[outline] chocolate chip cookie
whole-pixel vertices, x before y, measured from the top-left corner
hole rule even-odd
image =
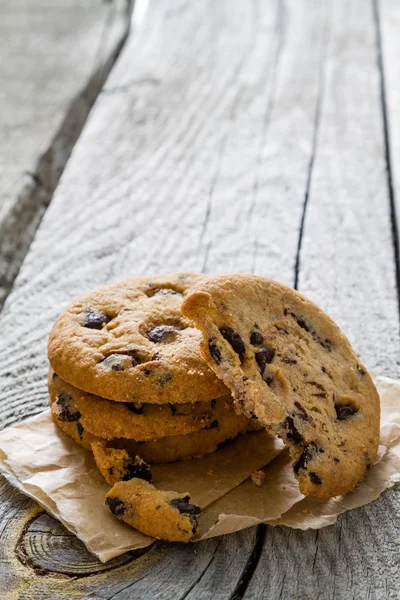
[[[58,402],[53,402],[51,406],[52,414],[55,422],[63,431],[86,449],[92,450],[92,442],[99,441],[108,447],[127,451],[130,456],[139,456],[148,463],[166,463],[191,458],[197,458],[213,452],[217,449],[219,444],[235,437],[240,433],[257,430],[260,426],[254,418],[249,420],[246,416],[236,414],[234,410],[229,411],[220,422],[215,420],[201,430],[183,435],[170,436],[149,442],[139,442],[133,439],[119,438],[107,440],[92,434],[82,426],[77,411],[69,406],[67,410]]]
[[[59,316],[53,327],[49,338],[48,355],[52,367],[62,379],[77,388],[110,400],[123,402],[172,404],[205,401],[227,394],[227,389],[200,356],[199,347],[201,336],[189,320],[181,314],[181,304],[193,284],[200,281],[204,276],[200,274],[183,273],[150,277],[136,277],[95,290],[79,298]]]
[[[96,436],[110,440],[117,437],[132,438],[138,441],[150,441],[173,435],[182,435],[196,431],[209,425],[216,420],[221,421],[228,412],[233,410],[233,400],[231,395],[207,401],[190,403],[168,404],[130,403],[114,402],[82,391],[64,381],[50,369],[48,380],[48,386],[53,412],[59,411],[66,419],[79,421],[83,428]]]
[[[190,503],[190,494],[180,494],[175,492],[158,490],[152,485],[142,479],[132,479],[129,481],[116,483],[106,496],[106,504],[113,515],[143,533],[155,538],[169,541],[188,542],[196,533],[198,526],[197,517],[201,512],[200,507]]]
[[[213,277],[198,283],[183,303],[182,312],[203,332],[202,354],[209,365],[232,391],[238,409],[250,416],[256,415],[263,425],[283,438],[289,445],[291,454],[295,458],[294,471],[303,494],[329,498],[346,493],[359,483],[375,459],[378,447],[380,409],[377,391],[365,367],[361,365],[348,340],[332,320],[317,306],[294,290],[274,281],[258,276],[229,274]]]

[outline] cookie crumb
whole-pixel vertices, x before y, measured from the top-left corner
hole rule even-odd
[[[253,484],[259,487],[263,485],[265,478],[265,473],[261,470],[257,470],[259,471],[254,471],[251,475],[251,480]]]

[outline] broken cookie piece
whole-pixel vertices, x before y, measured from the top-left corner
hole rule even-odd
[[[131,456],[126,450],[122,449],[109,448],[102,441],[95,441],[91,443],[92,451],[98,468],[107,482],[112,485],[120,481],[127,481],[137,477],[151,483],[152,475],[150,466],[138,456]]]
[[[141,479],[134,478],[129,481],[122,481],[115,484],[106,496],[106,504],[114,516],[145,534],[155,538],[170,541],[188,542],[196,533],[198,526],[197,517],[201,511],[200,507],[190,504],[190,494],[179,494],[175,492],[157,490],[155,486]]]
[[[237,410],[251,417],[255,415],[267,430],[278,435],[289,445],[290,453],[295,459],[294,472],[303,494],[321,497],[331,497],[347,493],[359,483],[376,457],[379,438],[380,407],[378,394],[368,372],[359,362],[347,339],[333,321],[313,303],[293,289],[266,278],[250,275],[229,274],[207,278],[191,289],[182,306],[182,312],[203,333],[202,354],[208,364],[232,392]]]

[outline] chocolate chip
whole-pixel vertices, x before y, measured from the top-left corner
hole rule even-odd
[[[285,316],[289,315],[290,316],[295,320],[300,327],[306,331],[311,333],[312,329],[310,325],[306,322],[306,320],[301,317],[299,317],[294,313],[287,308],[285,308],[284,311]]]
[[[210,339],[209,340],[209,346],[208,344],[210,354],[211,356],[217,364],[220,364],[222,360],[222,355],[220,350],[216,345],[214,340]]]
[[[160,386],[162,387],[166,384],[170,382],[173,378],[173,377],[172,373],[168,372],[165,372],[157,379],[155,383]]]
[[[217,404],[217,400],[215,399],[214,399],[210,401],[210,410],[213,411],[215,410]]]
[[[170,288],[163,288],[150,286],[149,290],[145,293],[148,297],[152,297],[156,295],[183,295],[178,292]]]
[[[78,422],[76,425],[77,431],[78,434],[80,439],[82,440],[82,438],[84,430],[83,426]]]
[[[327,372],[325,367],[323,366],[321,366],[321,368],[322,372],[326,374]]]
[[[322,481],[320,477],[314,472],[309,472],[308,474],[311,481],[314,485],[321,485],[322,483]]]
[[[333,346],[332,342],[328,339],[323,340],[325,341],[320,341],[320,344],[326,349],[330,352],[332,351]]]
[[[261,375],[263,375],[265,368],[267,364],[271,363],[275,355],[275,351],[272,349],[265,347],[264,347],[258,351],[255,355],[255,359],[260,369]]]
[[[286,435],[287,439],[291,440],[295,445],[301,444],[305,440],[301,433],[297,429],[295,425],[293,417],[289,416],[283,421],[283,425]]]
[[[313,422],[311,417],[310,416],[306,411],[302,405],[297,401],[294,404],[297,409],[297,416],[303,420],[308,422],[311,423]]]
[[[110,510],[115,516],[119,516],[124,514],[125,510],[125,505],[123,501],[117,498],[107,498],[106,502]]]
[[[358,412],[359,411],[355,408],[349,405],[343,405],[335,404],[335,408],[338,420],[346,420],[353,416],[354,414]]]
[[[297,364],[297,360],[296,359],[292,359],[287,357],[283,357],[282,359],[282,363],[283,362],[287,364]]]
[[[59,376],[58,375],[56,372],[53,372],[52,376],[52,380],[54,380],[58,379]]]
[[[57,417],[60,421],[65,422],[73,422],[78,421],[82,414],[77,410],[73,410],[73,400],[71,396],[65,392],[61,392],[57,397],[56,401],[57,413]]]
[[[171,506],[178,509],[181,514],[197,516],[201,513],[200,507],[189,503],[189,496],[186,496],[182,498],[176,498],[171,500],[170,503]]]
[[[125,404],[130,411],[136,414],[142,414],[143,412],[144,407],[144,403],[138,402],[128,402],[130,403],[125,403]]]
[[[218,428],[219,426],[219,421],[217,420],[213,420],[215,421],[212,421],[210,425],[207,426],[207,429],[211,429]]]
[[[262,334],[257,331],[253,331],[251,334],[250,339],[250,343],[253,345],[258,346],[262,345],[264,340]]]
[[[293,468],[295,474],[298,474],[301,469],[305,469],[307,464],[313,459],[317,451],[316,443],[312,442],[306,445],[299,458],[295,464]]]
[[[155,343],[159,343],[171,341],[176,338],[177,331],[179,331],[178,327],[166,325],[161,325],[155,327],[146,334],[149,340]]]
[[[224,339],[227,340],[239,357],[241,362],[243,362],[244,357],[246,349],[243,340],[239,334],[233,329],[229,327],[220,328],[220,332]]]
[[[142,460],[137,458],[135,459],[131,458],[127,465],[125,474],[122,479],[124,482],[133,478],[137,478],[142,479],[146,481],[151,482],[152,478],[152,474],[150,466]]]
[[[84,316],[82,323],[83,326],[92,329],[100,330],[103,326],[111,320],[108,316],[102,313],[88,309],[85,311]]]
[[[135,357],[125,354],[121,354],[115,353],[108,356],[100,363],[102,366],[114,371],[123,371],[129,368],[134,367],[138,364],[137,360]]]

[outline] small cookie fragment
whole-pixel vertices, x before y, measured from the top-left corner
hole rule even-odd
[[[254,471],[251,475],[251,480],[253,484],[259,487],[263,485],[265,479],[265,475],[264,471],[260,470],[256,470],[258,471]]]
[[[91,443],[91,448],[98,468],[107,482],[112,485],[120,481],[127,481],[136,478],[142,479],[148,482],[152,481],[152,475],[150,466],[137,455],[132,457],[126,450],[122,449],[109,448],[102,441],[95,441]]]
[[[116,483],[108,493],[106,497],[106,504],[114,516],[145,534],[155,538],[168,541],[187,542],[194,536],[198,528],[197,518],[201,511],[200,507],[190,503],[190,493],[180,494],[176,492],[157,490],[155,486],[141,479],[134,478],[129,481]]]

